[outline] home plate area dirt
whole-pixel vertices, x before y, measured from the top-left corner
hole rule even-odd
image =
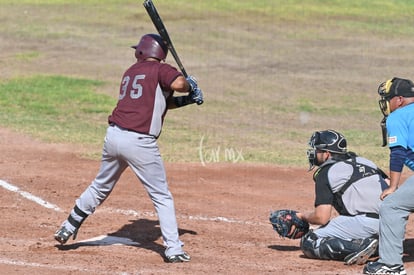
[[[62,247],[53,239],[53,234],[72,208],[75,200],[95,176],[99,168],[100,161],[81,159],[73,146],[42,143],[12,131],[0,128],[0,148],[2,156],[0,160],[1,232],[0,241],[0,269],[3,274],[227,274],[362,274],[362,266],[348,266],[336,261],[311,260],[304,257],[299,247],[299,240],[280,239],[273,230],[268,220],[270,211],[282,208],[310,211],[313,207],[313,191],[312,173],[307,173],[307,167],[295,168],[243,163],[219,163],[203,165],[199,163],[165,163],[171,191],[174,195],[180,235],[186,250],[192,257],[191,263],[166,264],[162,256],[164,251],[157,218],[151,203],[141,184],[129,169],[124,173],[111,195],[82,225],[76,240],[71,240]],[[404,244],[405,252],[404,260],[408,275],[414,271],[414,225],[409,221]]]

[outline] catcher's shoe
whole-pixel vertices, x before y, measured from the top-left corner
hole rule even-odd
[[[181,253],[183,254],[174,255],[166,257],[167,261],[171,263],[185,262],[189,262],[191,258],[186,252]]]
[[[378,240],[374,238],[366,238],[368,239],[364,239],[361,245],[361,249],[358,251],[350,254],[344,258],[344,260],[345,264],[349,265],[356,264],[360,265],[365,264],[370,257],[375,253],[378,245]]]
[[[400,264],[394,265],[388,265],[378,262],[370,262],[365,265],[365,266],[363,270],[363,274],[394,274],[405,275],[407,274],[405,270],[403,265],[398,265]]]
[[[75,239],[76,238],[77,230],[73,233],[69,231],[63,226],[55,232],[54,236],[55,240],[62,244],[62,245],[66,243],[73,234],[73,239]]]

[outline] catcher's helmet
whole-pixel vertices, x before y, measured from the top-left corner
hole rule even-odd
[[[139,60],[144,60],[151,57],[156,59],[165,61],[168,52],[168,48],[163,39],[159,35],[155,34],[145,34],[140,40],[137,45],[130,46],[135,49],[135,57]]]
[[[309,171],[313,169],[314,165],[321,165],[317,161],[316,156],[317,150],[326,151],[336,154],[347,154],[347,143],[345,137],[340,133],[333,130],[325,130],[323,131],[317,131],[313,133],[309,141],[309,145],[311,148],[307,150],[307,155],[310,165]]]

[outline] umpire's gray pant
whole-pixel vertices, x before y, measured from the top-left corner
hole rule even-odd
[[[387,196],[382,203],[380,207],[380,227],[379,250],[380,262],[388,265],[403,264],[402,258],[403,252],[403,243],[405,236],[405,232],[406,226],[410,213],[414,211],[414,176],[411,176],[393,193]]]

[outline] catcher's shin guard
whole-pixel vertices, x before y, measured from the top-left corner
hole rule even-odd
[[[318,248],[319,244],[317,235],[311,230],[309,232],[304,235],[301,239],[300,246],[302,250],[302,251],[306,257],[314,259],[319,258],[319,250]]]
[[[301,239],[301,248],[305,256],[309,258],[313,258],[331,260],[344,260],[346,256],[356,252],[360,251],[363,243],[363,239],[360,239],[349,241],[331,237],[323,238],[318,238],[317,235],[310,231]]]

